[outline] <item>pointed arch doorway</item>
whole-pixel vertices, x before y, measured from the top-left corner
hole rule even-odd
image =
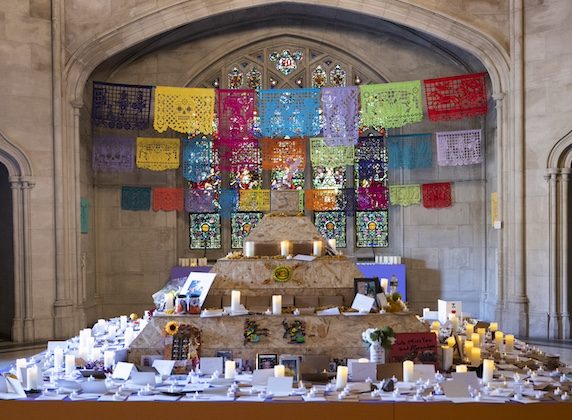
[[[8,169],[4,164],[0,163],[0,236],[2,239],[0,242],[0,289],[2,292],[0,294],[0,340],[12,341],[12,328],[15,311],[14,280],[14,262],[13,229],[13,215],[12,192],[10,186]]]

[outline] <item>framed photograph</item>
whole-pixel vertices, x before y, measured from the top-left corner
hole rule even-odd
[[[256,368],[259,369],[271,369],[278,364],[278,355],[276,354],[257,354],[256,363]]]
[[[280,364],[285,366],[285,376],[292,376],[295,382],[299,381],[300,373],[301,356],[291,356],[283,355],[285,356],[280,356],[279,360]]]
[[[164,356],[160,355],[142,355],[141,358],[141,366],[146,367],[150,367],[152,366],[154,361],[157,360],[162,360]]]
[[[381,292],[381,288],[378,277],[372,277],[370,278],[354,278],[354,296],[359,293],[374,299],[374,306],[377,306],[377,294]]]

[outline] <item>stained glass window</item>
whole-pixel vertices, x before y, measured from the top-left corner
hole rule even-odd
[[[356,247],[388,247],[388,211],[356,211]]]
[[[258,90],[261,88],[262,78],[262,73],[255,67],[253,67],[246,75],[246,83],[249,88],[253,89]]]
[[[336,246],[340,248],[344,248],[347,246],[346,237],[346,216],[344,212],[336,211],[331,212],[314,212],[315,225],[322,236],[327,239],[336,239]]]
[[[263,213],[257,212],[239,212],[237,213],[233,213],[231,217],[231,248],[242,248],[244,239],[262,218]]]
[[[234,67],[228,74],[228,87],[231,89],[239,89],[243,84],[243,73],[236,67]]]
[[[300,190],[304,189],[304,171],[300,169],[295,169],[293,172],[288,169],[280,169],[276,170],[271,170],[271,189],[274,190],[295,189]]]
[[[371,137],[360,137],[355,148],[355,178],[357,187],[371,187],[377,185],[386,185],[387,179],[387,153],[384,136],[373,136]]]
[[[288,75],[297,68],[297,62],[303,60],[303,53],[300,51],[296,51],[293,53],[287,49],[283,49],[280,53],[276,52],[272,52],[269,57],[271,62],[275,62],[276,69],[283,73],[284,75]]]
[[[327,82],[327,74],[320,64],[312,71],[312,87],[317,87],[317,88],[325,86]]]
[[[330,82],[332,86],[337,87],[345,87],[346,85],[346,73],[344,69],[338,64],[330,72]]]
[[[317,189],[344,188],[346,181],[346,167],[344,166],[335,167],[315,166],[313,169],[313,187]]]
[[[220,215],[217,213],[200,214],[194,213],[190,213],[189,217],[190,249],[221,249],[221,222]]]

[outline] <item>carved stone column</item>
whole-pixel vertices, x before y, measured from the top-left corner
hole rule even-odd
[[[560,322],[559,335],[560,339],[570,338],[570,319],[568,301],[569,261],[568,257],[569,239],[568,231],[569,197],[569,180],[572,170],[569,168],[563,168],[561,171],[559,198],[560,196],[560,235],[561,233],[559,250],[560,260],[560,267],[559,278],[560,290],[559,313]]]
[[[559,242],[558,215],[558,184],[559,170],[555,168],[549,169],[546,178],[549,184],[549,236],[551,244],[550,248],[549,275],[549,311],[548,334],[549,338],[558,338],[560,335],[559,320],[559,305],[560,301],[559,297],[558,276],[558,254]]]

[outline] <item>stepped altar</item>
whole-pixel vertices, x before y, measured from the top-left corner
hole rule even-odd
[[[230,306],[231,290],[241,292],[241,302],[250,313],[244,315],[208,317],[193,315],[156,314],[129,347],[129,360],[139,364],[142,355],[163,355],[165,325],[170,321],[191,325],[200,330],[200,354],[205,357],[214,356],[219,350],[232,351],[233,357],[251,361],[255,360],[257,353],[308,355],[324,355],[333,358],[355,358],[367,356],[368,349],[362,342],[361,334],[366,328],[390,326],[396,332],[423,332],[428,330],[415,315],[407,312],[399,313],[370,313],[364,314],[348,311],[354,297],[354,279],[362,276],[353,259],[342,255],[326,255],[326,241],[320,235],[310,219],[301,215],[271,214],[264,217],[250,233],[246,240],[254,251],[252,256],[246,257],[241,253],[233,253],[217,261],[210,272],[217,273],[203,307],[203,313]],[[304,326],[305,337],[303,342],[292,342],[286,328],[299,320]],[[245,324],[247,320],[256,324],[256,328],[262,332],[257,343],[245,339]],[[271,315],[263,313],[271,306],[272,295],[282,295],[283,314]],[[315,309],[341,309],[342,313],[337,315],[315,315]],[[280,256],[283,241],[288,242],[290,256]],[[301,260],[291,256],[313,253],[315,258]],[[298,308],[299,315],[292,315],[293,308]],[[316,240],[322,242],[322,246],[315,247]]]

